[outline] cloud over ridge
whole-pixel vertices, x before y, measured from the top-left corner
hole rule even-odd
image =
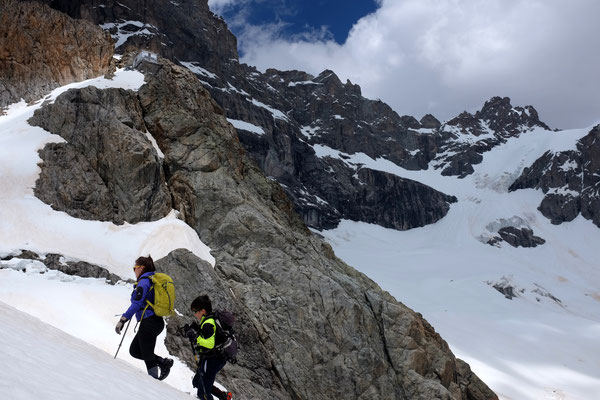
[[[244,23],[243,12],[227,23],[237,25],[241,61],[263,70],[269,68],[302,70],[315,74],[327,69],[333,69],[343,80],[348,79],[361,86],[366,97],[380,98],[400,114],[410,114],[418,118],[429,112],[443,120],[452,117],[465,110],[470,111],[480,108],[484,101],[496,95],[511,97],[513,104],[535,106],[542,119],[554,128],[584,127],[600,121],[600,82],[597,71],[600,60],[600,25],[595,21],[600,12],[600,2],[593,0],[575,0],[571,2],[528,0],[380,0],[377,11],[362,18],[355,23],[343,45],[333,41],[325,28],[309,30],[302,35],[289,36],[282,33],[283,21],[259,26]],[[233,0],[211,0],[210,4],[223,11]],[[241,0],[249,6],[256,0]]]

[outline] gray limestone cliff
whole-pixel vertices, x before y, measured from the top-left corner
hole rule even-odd
[[[79,148],[71,126],[61,121],[72,119],[74,102],[79,110],[88,110],[114,102],[114,113],[91,124],[80,123],[77,133],[101,141],[105,152],[111,153],[111,142],[118,148],[119,142],[105,129],[118,123],[132,130],[131,134],[140,141],[142,126],[155,138],[164,157],[160,163],[152,156],[148,162],[162,165],[167,191],[181,216],[213,250],[217,262],[215,268],[186,251],[180,250],[157,262],[161,269],[171,274],[180,285],[177,308],[185,313],[191,299],[201,292],[207,292],[218,305],[230,308],[237,313],[242,347],[238,363],[225,368],[224,383],[233,391],[249,398],[314,399],[348,396],[359,399],[378,397],[402,399],[430,398],[453,399],[487,399],[496,397],[470,370],[467,365],[453,356],[446,343],[422,317],[398,302],[369,279],[335,257],[330,247],[308,231],[279,185],[266,177],[248,156],[239,141],[235,130],[226,120],[221,109],[190,71],[162,60],[159,68],[153,67],[154,72],[146,72],[146,82],[135,95],[116,89],[100,90],[89,88],[69,91],[37,112],[30,121],[66,138],[67,145],[84,158],[93,161],[98,153],[95,147]],[[190,361],[184,340],[176,331],[188,316],[169,321],[168,345],[173,352]],[[77,183],[46,186],[43,191],[69,192]],[[73,157],[72,170],[85,167]],[[120,177],[135,184],[135,174]],[[86,179],[83,173],[73,175],[73,180]],[[130,101],[134,103],[124,108],[118,105]],[[85,122],[84,114],[74,120]]]

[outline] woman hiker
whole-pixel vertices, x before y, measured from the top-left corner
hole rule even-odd
[[[137,279],[131,298],[131,304],[127,310],[121,317],[115,329],[116,333],[120,334],[124,324],[132,318],[134,314],[140,325],[138,330],[131,344],[129,352],[133,357],[144,361],[149,375],[156,379],[162,380],[167,377],[174,362],[172,359],[159,357],[154,352],[157,336],[161,333],[164,328],[164,322],[163,318],[156,315],[151,307],[147,302],[154,303],[154,290],[150,290],[152,283],[150,278],[155,272],[155,267],[152,259],[149,255],[148,257],[139,257],[136,261],[133,270]]]

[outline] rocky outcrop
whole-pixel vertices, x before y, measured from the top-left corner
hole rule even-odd
[[[396,229],[408,229],[435,222],[444,216],[454,199],[420,184],[406,185],[406,181],[390,174],[377,171],[350,160],[354,154],[361,153],[374,159],[381,158],[393,161],[409,169],[425,168],[436,145],[432,136],[411,131],[407,126],[419,122],[401,118],[384,103],[365,99],[361,96],[359,87],[349,82],[342,83],[332,71],[326,70],[316,77],[299,71],[279,71],[270,69],[263,75],[251,70],[245,71],[246,80],[236,82],[240,87],[225,91],[216,89],[220,83],[211,81],[211,93],[232,119],[246,121],[262,128],[266,134],[260,135],[238,129],[239,138],[251,157],[267,175],[280,182],[307,225],[319,229],[335,228],[341,218],[372,223]],[[405,194],[401,203],[391,200],[410,186],[414,190]],[[271,88],[267,93],[257,90],[261,86]],[[374,203],[373,198],[388,199],[380,203]],[[270,106],[262,107],[257,105],[277,104],[277,110]],[[423,219],[421,212],[430,216]]]
[[[333,256],[329,247],[306,230],[277,184],[265,178],[261,171],[247,159],[233,129],[220,114],[220,110],[189,72],[174,66],[165,66],[140,89],[139,96],[146,124],[165,154],[165,164],[169,170],[169,184],[175,203],[185,219],[216,252],[215,278],[209,265],[197,263],[208,285],[199,286],[244,314],[240,329],[254,339],[244,343],[238,366],[227,371],[227,382],[251,398],[327,398],[345,396],[365,398],[384,394],[390,398],[445,397],[460,398],[467,388],[460,387],[456,364],[446,344],[422,318],[394,300],[363,275],[358,273]],[[227,284],[225,288],[207,286],[218,280]],[[367,375],[349,372],[354,368],[358,371],[370,371]],[[495,396],[486,388],[488,397]]]
[[[87,21],[73,19],[44,5],[34,2],[19,2],[12,0],[5,0],[0,3],[0,25],[2,32],[0,36],[0,108],[24,99],[28,102],[37,100],[55,88],[76,81],[80,81],[103,75],[109,72],[113,53],[113,45],[109,35],[100,28]]]
[[[137,0],[81,0],[77,1],[67,0],[40,0],[65,13],[74,18],[87,20],[96,25],[100,25],[111,34],[115,42],[116,52],[122,53],[131,48],[151,50],[173,61],[193,61],[212,71],[219,73],[225,69],[229,64],[238,62],[237,47],[237,39],[227,28],[226,23],[210,11],[206,0],[196,1],[184,0],[180,1],[148,0],[141,2]]]
[[[248,398],[297,399],[322,399],[336,397],[367,398],[382,397],[402,399],[423,398],[467,399],[468,393],[482,393],[482,399],[497,397],[474,376],[468,367],[458,362],[442,339],[423,318],[395,300],[370,280],[335,257],[330,247],[308,231],[279,185],[270,179],[248,158],[233,128],[226,120],[221,109],[190,71],[165,61],[154,73],[147,73],[147,81],[133,98],[123,91],[109,90],[102,94],[93,89],[67,92],[58,98],[55,105],[45,106],[35,117],[35,122],[64,134],[70,145],[78,140],[69,135],[71,118],[53,117],[53,112],[74,115],[70,105],[75,98],[78,110],[114,101],[116,111],[125,103],[135,114],[117,112],[112,118],[98,118],[95,125],[81,123],[77,131],[86,138],[127,119],[135,136],[142,123],[156,140],[164,156],[163,163],[168,190],[181,216],[213,250],[216,260],[215,268],[185,251],[177,251],[157,263],[180,283],[177,307],[185,313],[192,298],[204,291],[214,298],[216,306],[230,308],[237,313],[242,347],[238,364],[226,368],[223,375],[226,386]],[[177,333],[177,326],[184,322],[176,318],[169,322],[169,347],[189,361],[188,344]],[[382,179],[375,175],[361,179]],[[97,153],[92,144],[91,157]],[[54,124],[53,118],[61,118],[59,123]]]
[[[64,138],[68,142],[51,144],[40,151],[42,170],[35,188],[35,195],[58,210],[64,211],[77,218],[110,221],[120,224],[126,221],[132,223],[161,219],[171,211],[171,197],[167,188],[160,158],[147,135],[140,106],[136,96],[133,92],[120,89],[100,90],[92,86],[79,90],[71,90],[58,97],[54,103],[37,110],[29,122]]]
[[[541,189],[545,195],[538,209],[546,217],[554,224],[571,221],[580,214],[600,227],[600,161],[600,126],[596,126],[584,137],[577,143],[576,150],[571,150],[554,153],[548,151],[530,166],[524,169],[521,175],[510,187],[510,191],[527,188]]]
[[[543,300],[550,299],[553,303],[562,307],[562,301],[549,292],[543,287],[535,282],[527,288],[521,287],[514,282],[514,277],[512,276],[503,276],[499,279],[495,281],[486,281],[485,283],[492,287],[499,292],[504,295],[505,298],[510,300],[517,299],[527,299],[534,300],[537,302],[542,302]]]
[[[499,230],[498,232],[501,238],[512,246],[515,247],[535,247],[541,245],[545,243],[544,239],[534,235],[532,230],[527,228],[523,228],[519,229],[514,227],[506,227]]]
[[[486,231],[477,238],[482,242],[493,246],[500,247],[504,241],[514,247],[520,247],[529,248],[544,244],[545,240],[538,236],[534,235],[534,231],[527,220],[518,216],[514,216],[507,219],[501,218],[490,223],[486,226]]]
[[[15,255],[11,255],[6,257],[0,258],[0,261],[21,260],[31,260],[38,261],[44,264],[46,268],[59,271],[72,276],[77,276],[87,278],[96,278],[105,279],[107,283],[113,285],[122,280],[118,275],[111,273],[105,268],[82,261],[78,260],[65,260],[63,256],[58,254],[47,254],[42,256],[34,252],[24,250]],[[3,267],[0,262],[0,268],[5,268]]]
[[[439,130],[441,137],[440,150],[432,164],[437,169],[442,168],[442,175],[464,177],[474,172],[473,166],[482,162],[484,153],[489,151],[493,148],[506,142],[510,137],[515,137],[537,128],[549,130],[550,128],[544,123],[540,121],[536,110],[531,106],[522,107],[518,106],[513,107],[508,97],[494,97],[485,103],[481,110],[473,114],[465,112],[445,123]]]

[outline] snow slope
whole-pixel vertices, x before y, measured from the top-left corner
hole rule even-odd
[[[475,173],[463,179],[442,176],[435,170],[407,171],[385,160],[373,160],[365,155],[354,155],[348,162],[360,162],[371,168],[383,170],[420,181],[446,193],[457,196],[459,202],[452,205],[448,215],[433,225],[402,232],[363,223],[344,221],[334,230],[321,232],[332,245],[337,255],[373,279],[400,301],[424,315],[448,343],[455,354],[469,363],[475,372],[503,399],[596,399],[600,390],[600,265],[599,257],[600,229],[581,217],[558,226],[553,225],[536,210],[543,197],[542,191],[524,190],[508,193],[507,189],[524,167],[529,166],[547,150],[558,151],[574,148],[578,139],[588,133],[590,129],[559,132],[536,130],[485,153],[483,163],[475,167]],[[508,220],[533,230],[534,234],[545,239],[546,243],[535,248],[514,248],[504,242],[499,248],[482,243]],[[519,297],[508,300],[490,285],[501,282],[512,284]],[[337,156],[335,151],[321,147],[319,151],[324,156]]]
[[[57,89],[36,104],[28,105],[23,102],[11,106],[5,115],[0,116],[0,258],[15,256],[11,261],[0,261],[0,301],[32,315],[64,332],[50,330],[49,336],[33,339],[43,329],[41,323],[14,313],[4,304],[0,305],[1,318],[13,320],[10,324],[2,324],[0,353],[6,365],[15,365],[15,372],[3,373],[0,379],[0,399],[26,399],[115,398],[131,398],[132,388],[147,383],[144,363],[129,356],[128,349],[134,334],[134,322],[130,327],[116,362],[110,362],[122,337],[113,332],[118,318],[128,307],[132,286],[124,283],[112,286],[101,279],[79,278],[48,270],[41,262],[17,259],[22,250],[30,250],[42,256],[49,253],[62,254],[67,261],[80,260],[99,265],[124,278],[135,278],[131,266],[138,256],[150,254],[157,260],[176,248],[185,248],[214,265],[214,258],[194,230],[178,218],[175,210],[159,221],[117,225],[107,222],[81,220],[52,209],[34,196],[33,189],[40,170],[38,152],[46,143],[64,140],[40,128],[30,126],[27,121],[44,101],[52,101],[66,90],[91,85],[101,88],[115,87],[136,90],[144,83],[144,76],[136,71],[118,70],[112,80],[98,78],[65,86]],[[169,385],[187,393],[192,392],[191,379],[194,373],[177,359],[170,375],[163,383],[150,383],[152,389],[176,399],[189,396],[170,389]],[[164,330],[157,343],[157,354],[167,356]],[[141,373],[133,377],[117,378],[122,372],[131,375],[132,368],[118,360],[124,360]],[[65,349],[70,342],[76,343],[77,349],[72,351]],[[64,364],[69,366],[63,370],[56,367]],[[73,396],[66,388],[74,387]],[[39,362],[35,369],[29,364]],[[126,385],[124,379],[134,379]],[[23,331],[24,338],[16,338]],[[19,346],[27,344],[31,350]],[[39,349],[43,344],[49,349]],[[79,339],[67,338],[67,334]]]
[[[159,221],[148,223],[116,225],[106,222],[80,220],[54,210],[33,195],[33,189],[40,170],[37,164],[41,161],[37,152],[47,143],[65,140],[38,127],[31,126],[26,122],[41,105],[41,101],[29,107],[23,102],[11,106],[6,115],[0,117],[0,249],[0,255],[23,249],[31,250],[42,254],[53,252],[102,266],[121,276],[129,276],[132,262],[140,255],[150,254],[157,260],[178,247],[188,248],[197,255],[214,265],[214,258],[210,255],[208,247],[202,243],[193,229],[178,219],[175,211]],[[69,85],[56,89],[43,100],[51,101],[70,88],[79,88],[91,85],[101,88],[115,87],[136,90],[144,83],[143,75],[136,71],[118,70],[113,80],[99,78]]]
[[[536,210],[543,195],[533,189],[507,193],[507,188],[521,171],[547,150],[559,151],[571,148],[589,129],[555,133],[538,129],[488,152],[474,174],[463,179],[442,176],[436,171],[407,171],[383,159],[373,160],[363,154],[351,155],[348,161],[422,182],[458,198],[446,217],[435,224],[404,232],[389,230],[374,225],[344,221],[337,229],[323,232],[339,256],[380,283],[383,288],[427,318],[450,345],[502,399],[595,399],[600,391],[600,273],[597,244],[600,240],[600,230],[582,218],[555,227]],[[132,287],[126,284],[111,286],[102,280],[73,277],[47,270],[40,262],[15,259],[1,263],[0,280],[0,355],[8,366],[0,377],[0,397],[13,399],[128,398],[142,398],[137,389],[146,384],[169,398],[187,397],[191,389],[192,372],[177,359],[171,374],[162,384],[147,378],[143,362],[131,358],[127,351],[134,331],[131,325],[117,360],[111,360],[121,338],[113,332],[119,316],[127,307]],[[191,228],[177,218],[176,211],[159,221],[118,226],[110,223],[79,220],[52,209],[33,196],[33,188],[39,172],[37,151],[49,142],[64,140],[26,122],[42,102],[33,105],[15,104],[0,119],[0,256],[17,255],[23,248],[40,254],[59,253],[69,259],[82,260],[102,266],[125,278],[133,278],[131,263],[140,255],[149,253],[157,259],[182,246],[214,264],[210,251]],[[490,246],[482,243],[506,219],[531,228],[548,242],[534,249]],[[45,100],[50,101],[72,86],[122,87],[137,91],[144,77],[136,71],[118,71],[114,80],[100,78],[57,89]],[[490,286],[503,281],[514,285],[519,296],[510,301]],[[319,146],[318,155],[340,157],[339,152]],[[162,332],[156,349],[158,355],[167,355]]]
[[[0,302],[0,356],[3,361],[3,370],[0,376],[0,393],[3,399],[18,400],[29,400],[33,399],[50,400],[110,399],[115,400],[145,399],[150,397],[164,399],[191,399],[191,395],[157,381],[138,369],[119,359],[114,360],[111,355],[82,340],[73,337],[15,308]]]

